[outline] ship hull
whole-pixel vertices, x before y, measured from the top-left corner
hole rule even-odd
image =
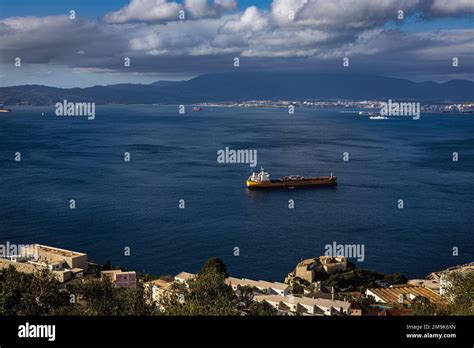
[[[333,177],[326,177],[310,178],[299,180],[271,180],[267,182],[254,182],[247,179],[246,184],[248,189],[270,189],[274,188],[278,189],[287,188],[313,188],[322,187],[333,186],[337,185],[337,179],[334,175]]]

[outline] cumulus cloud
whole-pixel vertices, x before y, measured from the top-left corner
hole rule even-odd
[[[117,30],[109,26],[104,26],[97,22],[78,18],[72,20],[67,16],[31,17],[14,17],[0,20],[0,44],[1,48],[0,63],[8,63],[18,56],[24,63],[54,63],[75,64],[80,51],[87,52],[88,59],[100,59],[105,56],[112,56],[121,52],[123,44],[117,39]],[[121,35],[125,40],[129,34],[124,30],[120,30]]]
[[[156,21],[163,21],[177,19],[179,12],[182,8],[182,6],[174,2],[168,2],[165,0],[131,0],[130,4],[127,5],[117,11],[108,13],[103,18],[105,22],[112,23],[124,23],[134,21],[143,21],[147,22]]]
[[[451,58],[457,55],[461,61],[459,71],[472,74],[474,62],[470,62],[474,49],[472,42],[474,29],[440,30],[436,32],[406,32],[401,24],[397,29],[387,29],[385,24],[395,19],[399,8],[407,14],[421,14],[420,21],[445,16],[460,16],[473,11],[468,0],[380,0],[374,1],[328,0],[274,0],[268,11],[251,6],[239,11],[235,0],[186,0],[181,3],[163,0],[132,0],[128,5],[107,14],[100,21],[78,18],[71,20],[66,16],[30,17],[14,17],[0,20],[0,63],[9,64],[16,57],[21,57],[24,63],[44,64],[68,66],[76,71],[111,71],[142,74],[169,73],[198,74],[232,69],[233,57],[241,57],[241,69],[288,69],[325,70],[339,68],[342,57],[351,57],[351,69],[380,74],[397,74],[405,71],[415,74],[452,73]],[[186,20],[176,20],[180,9],[186,10]],[[123,68],[123,57],[131,57],[131,67]]]
[[[474,1],[470,0],[434,0],[431,6],[430,11],[432,15],[453,15],[472,14],[474,11]]]
[[[246,31],[253,31],[255,32],[263,30],[268,27],[268,19],[266,15],[263,11],[259,11],[255,6],[251,6],[246,9],[238,19],[232,19],[225,23],[221,28],[221,32],[228,33],[232,33]]]
[[[211,3],[207,0],[185,0],[183,5],[176,2],[165,0],[131,0],[130,3],[117,11],[107,13],[102,19],[108,23],[119,23],[136,22],[140,21],[145,22],[162,22],[179,20],[180,11],[184,11],[185,18],[197,19],[198,18],[212,18],[221,16],[225,12],[236,9],[237,5],[236,0],[215,0]]]
[[[208,0],[185,0],[184,4],[185,12],[190,18],[208,18],[219,17],[224,13],[231,10],[235,10],[237,8],[237,4],[235,0],[215,0],[212,4],[212,6]]]
[[[333,28],[357,30],[366,29],[370,28],[396,18],[398,9],[408,13],[420,7],[424,0],[383,0],[371,1],[349,0],[334,0],[330,1],[322,0],[274,0],[272,4],[271,13],[273,19],[278,22],[287,25],[310,26],[315,26],[328,29]]]

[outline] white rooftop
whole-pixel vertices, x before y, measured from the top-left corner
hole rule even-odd
[[[287,305],[290,304],[299,304],[309,306],[315,306],[321,308],[330,308],[332,307],[336,309],[342,308],[344,310],[348,310],[351,305],[349,302],[342,301],[317,298],[316,299],[305,297],[290,296],[268,295],[258,295],[253,298],[258,301],[266,301],[274,303],[278,303],[281,302]]]

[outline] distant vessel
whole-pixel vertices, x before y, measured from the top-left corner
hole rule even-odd
[[[358,114],[362,116],[379,116],[380,114],[380,112],[363,111],[360,111]]]
[[[11,112],[11,109],[6,108],[5,109],[3,104],[0,104],[0,112]]]
[[[202,111],[202,108],[197,106],[195,106],[194,108],[193,106],[193,111]]]
[[[374,120],[384,120],[388,119],[388,117],[380,115],[376,116],[373,116],[369,117],[369,119]]]
[[[248,189],[273,188],[287,188],[306,187],[329,186],[333,186],[337,184],[337,177],[332,175],[324,177],[312,177],[306,178],[301,176],[293,175],[284,177],[280,179],[275,180],[271,180],[269,172],[265,172],[262,167],[260,172],[253,172],[251,176],[247,179],[246,184]]]

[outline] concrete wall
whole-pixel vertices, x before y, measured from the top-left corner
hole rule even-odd
[[[33,264],[22,262],[14,262],[4,259],[0,259],[0,269],[7,269],[12,266],[19,272],[29,274],[33,274],[37,272],[41,271],[41,267]],[[53,271],[52,273],[57,280],[62,283],[72,279],[73,274],[69,271]]]
[[[28,273],[28,274],[36,272],[38,270],[37,266],[28,263],[20,262],[13,262],[8,260],[2,259],[0,259],[0,269],[7,269],[11,266],[12,266],[19,272],[24,273]]]

